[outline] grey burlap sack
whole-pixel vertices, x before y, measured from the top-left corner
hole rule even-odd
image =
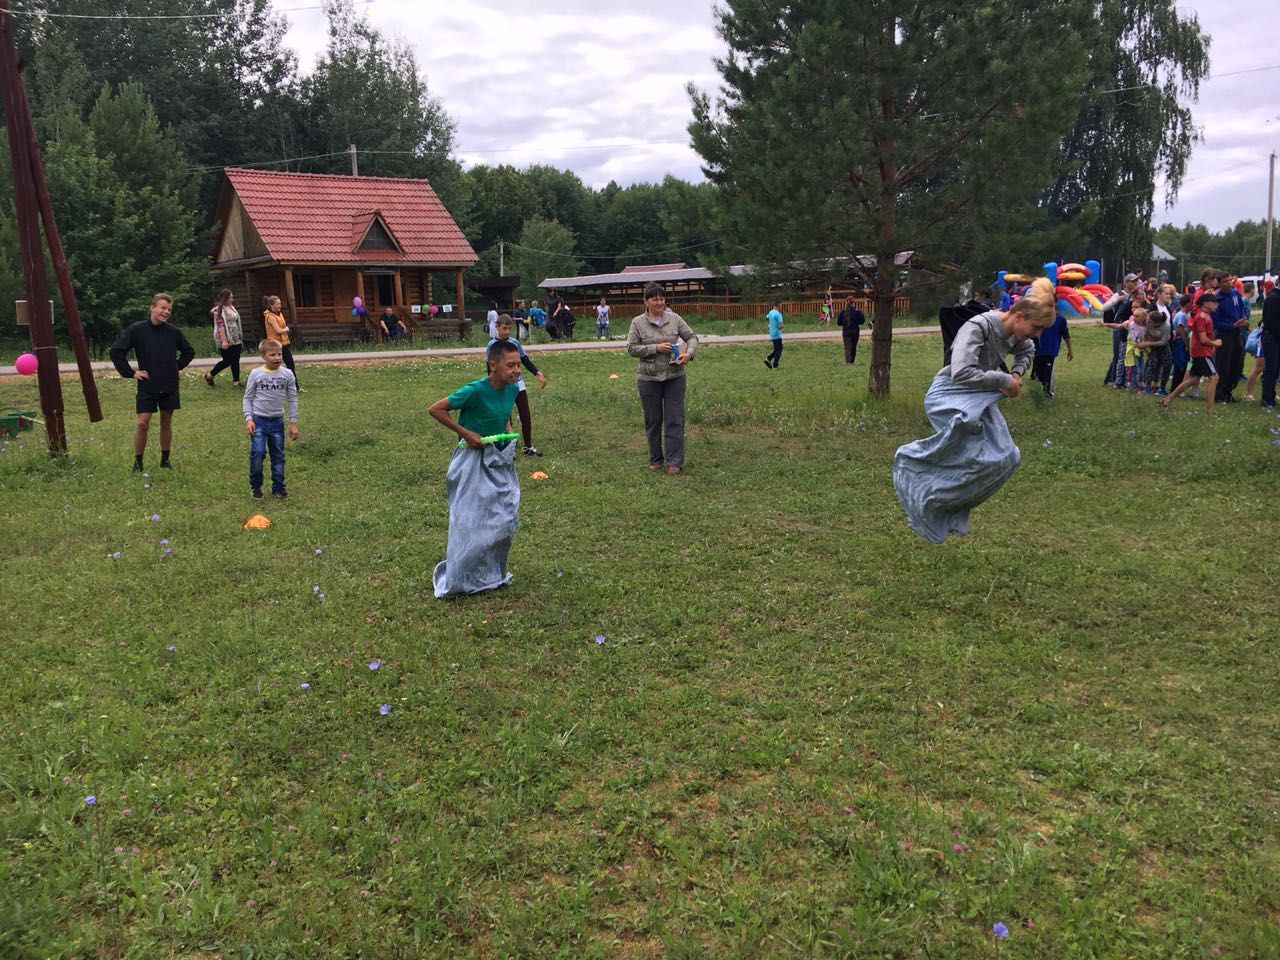
[[[893,481],[912,530],[934,543],[942,543],[949,534],[968,534],[970,511],[993,495],[1009,478],[1020,464],[1020,453],[996,404],[1004,397],[1000,392],[955,385],[948,376],[936,376],[925,398],[925,412],[937,434],[898,448],[893,463]]]
[[[503,448],[490,444],[479,450],[464,446],[456,448],[446,475],[446,490],[449,507],[449,527],[446,558],[435,566],[433,577],[434,593],[439,598],[475,593],[503,586],[514,578],[507,570],[508,557],[517,528],[521,492],[514,464],[515,444],[509,443]]]

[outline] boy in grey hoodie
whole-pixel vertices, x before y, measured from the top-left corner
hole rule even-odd
[[[294,373],[282,366],[283,350],[279,341],[262,340],[258,346],[265,365],[251,370],[246,385],[242,404],[247,433],[251,439],[249,463],[249,480],[253,499],[262,499],[263,458],[269,449],[272,483],[272,495],[279,499],[287,498],[284,474],[285,459],[284,444],[286,403],[288,408],[288,436],[295,440],[299,437],[298,420],[297,384]]]

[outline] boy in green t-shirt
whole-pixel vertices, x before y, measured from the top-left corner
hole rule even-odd
[[[481,441],[484,436],[506,432],[517,393],[521,367],[518,347],[512,341],[496,341],[490,349],[487,363],[489,376],[468,383],[448,396],[437,401],[428,408],[429,414],[465,440],[468,446],[478,449],[484,446]],[[450,411],[458,411],[457,421],[449,416]],[[506,440],[499,445],[506,447]]]
[[[449,510],[449,529],[445,560],[437,564],[432,575],[435,597],[440,598],[471,594],[504,586],[513,580],[506,564],[518,523],[520,489],[514,466],[515,448],[508,439],[485,445],[484,437],[507,432],[521,370],[518,347],[512,341],[498,340],[491,346],[487,363],[488,376],[469,383],[431,405],[428,413],[463,439],[454,450],[445,479]],[[458,411],[456,422],[449,411]]]

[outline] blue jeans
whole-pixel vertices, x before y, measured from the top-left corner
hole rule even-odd
[[[285,466],[284,431],[284,418],[254,417],[255,432],[251,439],[249,463],[249,480],[251,488],[261,488],[263,481],[263,459],[269,448],[272,483],[272,492],[281,492],[285,490],[284,470]]]

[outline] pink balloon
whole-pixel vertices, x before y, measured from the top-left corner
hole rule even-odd
[[[355,296],[352,301],[353,307],[359,309],[362,305],[362,298],[358,296]]]
[[[438,307],[435,305],[430,305],[430,315],[435,316],[438,311]]]
[[[38,369],[38,358],[33,354],[29,353],[25,353],[16,358],[15,365],[16,371],[20,374],[26,376],[34,375]]]

